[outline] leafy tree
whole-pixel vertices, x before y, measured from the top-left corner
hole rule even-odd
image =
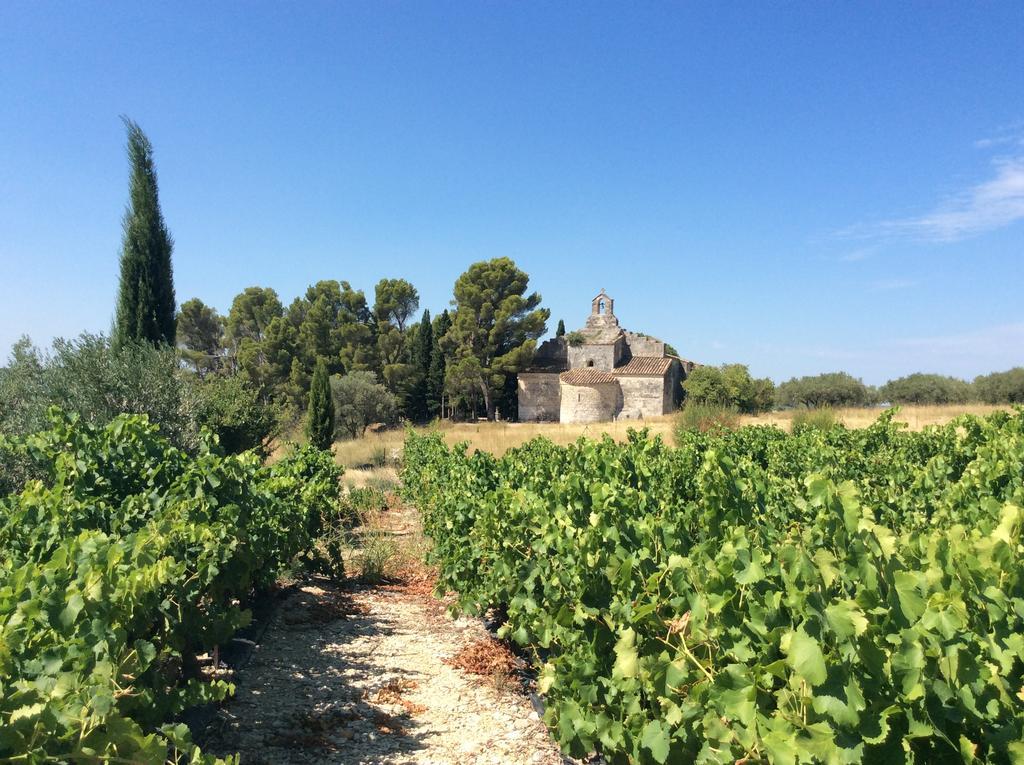
[[[730,364],[719,367],[701,366],[693,369],[683,384],[688,401],[708,406],[732,408],[743,413],[752,414],[772,409],[774,395],[774,385],[769,378],[756,379],[751,376],[747,367],[740,364]]]
[[[317,448],[324,450],[330,449],[333,439],[335,423],[334,408],[327,366],[323,359],[319,359],[316,364],[313,374],[309,394],[306,433],[310,443]]]
[[[871,391],[859,380],[844,372],[837,372],[792,379],[778,386],[776,393],[777,404],[781,406],[803,406],[811,408],[825,406],[835,407],[852,406],[865,406],[871,403],[872,398]]]
[[[245,373],[260,393],[261,399],[269,401],[279,377],[271,370],[266,340],[272,323],[283,318],[284,310],[277,293],[273,289],[253,286],[247,288],[234,298],[226,321],[227,337],[231,347],[235,368]],[[278,339],[284,326],[277,324]]]
[[[698,366],[691,371],[683,383],[687,401],[715,406],[727,406],[729,398],[721,368],[709,366]]]
[[[973,384],[975,395],[982,402],[991,404],[1012,403],[1024,403],[1024,367],[1017,367],[1004,372],[998,372],[976,378]]]
[[[206,306],[199,298],[192,298],[181,305],[177,318],[176,331],[177,344],[183,356],[198,372],[202,373],[217,368],[223,348],[224,321],[212,307]]]
[[[556,333],[556,337],[562,337],[566,334],[566,330],[564,320],[560,319],[557,326]]]
[[[398,413],[398,402],[394,395],[378,382],[374,373],[365,371],[356,371],[344,375],[331,377],[330,382],[335,411],[336,432],[343,437],[357,438],[363,434],[367,426],[373,423],[396,424]]]
[[[124,216],[119,288],[113,334],[114,345],[119,347],[134,341],[173,345],[175,341],[175,297],[171,259],[173,241],[166,227],[159,204],[157,182],[152,146],[140,127],[129,119],[122,117],[127,131],[127,149],[131,167],[129,204]]]
[[[405,331],[407,321],[418,308],[419,304],[419,294],[413,285],[404,279],[382,279],[376,284],[375,293],[374,314],[378,324],[392,324],[401,332]]]
[[[226,323],[227,335],[236,346],[245,340],[261,342],[272,319],[283,316],[284,310],[276,291],[272,288],[254,287],[247,288],[234,298]]]
[[[889,381],[879,389],[879,396],[882,400],[894,403],[925,404],[940,404],[963,403],[968,400],[971,393],[969,383],[956,378],[933,374],[917,373]]]
[[[119,414],[144,414],[178,445],[191,450],[197,443],[198,431],[189,387],[194,376],[180,369],[176,352],[168,346],[155,347],[146,342],[132,342],[116,347],[103,335],[84,334],[72,340],[56,339],[49,354],[40,353],[26,337],[17,344],[8,365],[0,376],[0,430],[8,435],[36,431],[45,421],[48,407],[57,406],[89,423],[104,424]]]
[[[489,421],[494,419],[494,393],[503,389],[507,376],[516,374],[530,362],[538,338],[543,334],[550,311],[539,308],[541,296],[535,292],[525,296],[529,278],[510,258],[498,258],[473,264],[455,283],[453,303],[455,307],[451,328],[445,337],[453,356],[446,372],[454,387],[461,391],[474,387],[479,390]]]
[[[427,384],[427,418],[443,416],[443,405],[445,390],[444,386],[447,361],[443,346],[443,340],[451,326],[451,320],[448,311],[444,310],[434,321],[432,329],[432,345]]]

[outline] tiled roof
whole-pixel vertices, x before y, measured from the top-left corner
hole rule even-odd
[[[636,356],[624,365],[613,370],[616,376],[663,376],[669,369],[674,359],[670,357],[650,357]]]
[[[611,374],[592,368],[584,367],[569,370],[560,375],[560,381],[570,385],[575,385],[577,386],[616,382],[615,377]]]

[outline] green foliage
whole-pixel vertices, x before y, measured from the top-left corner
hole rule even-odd
[[[429,418],[429,402],[430,368],[435,345],[430,313],[425,310],[422,317],[413,334],[411,361],[413,381],[409,388],[404,408],[407,417],[413,421],[424,422]]]
[[[234,690],[228,682],[198,680],[196,656],[223,642],[250,618],[244,604],[310,546],[322,511],[338,502],[338,467],[304,451],[291,455],[266,469],[253,454],[221,457],[206,443],[193,458],[170,443],[142,416],[121,416],[101,427],[54,412],[51,429],[10,443],[38,464],[41,477],[0,502],[0,760],[32,762],[213,762],[190,745],[185,727],[164,724],[190,706],[222,700]]]
[[[556,333],[555,337],[561,337],[565,336],[566,332],[565,323],[564,325],[564,320],[560,319],[557,325]]]
[[[872,401],[871,392],[861,381],[844,372],[837,372],[799,378],[794,378],[778,386],[776,390],[776,403],[780,406],[787,407],[802,406],[811,408],[824,406],[835,407],[852,407],[869,405]]]
[[[718,407],[732,408],[742,413],[753,414],[770,410],[774,402],[774,385],[769,378],[752,379],[747,366],[739,364],[730,364],[719,367],[700,366],[693,369],[682,384],[688,401]]]
[[[334,440],[335,422],[334,406],[329,377],[326,364],[323,359],[319,359],[315,367],[309,393],[309,402],[307,412],[306,434],[310,444],[316,448],[323,450],[329,450]]]
[[[674,426],[675,436],[677,443],[686,440],[688,431],[706,432],[722,429],[734,429],[739,426],[739,412],[734,408],[688,400],[677,415]]]
[[[582,332],[574,330],[566,335],[565,339],[568,345],[575,348],[580,347],[585,344],[585,338]]]
[[[975,378],[973,385],[975,395],[982,402],[992,404],[1017,403],[1016,404],[1024,403],[1024,367],[1017,367],[1004,372],[993,373]]]
[[[385,324],[391,324],[400,332],[404,332],[409,319],[415,312],[419,305],[419,299],[418,292],[412,284],[404,279],[381,279],[375,287],[375,293],[374,314],[379,326]]]
[[[218,314],[214,308],[207,306],[197,298],[192,298],[181,305],[176,321],[176,342],[183,356],[200,374],[218,369],[223,359],[224,320]]]
[[[526,294],[529,277],[508,258],[498,258],[472,264],[456,281],[454,289],[455,310],[451,328],[445,337],[453,358],[448,365],[446,385],[456,393],[479,392],[483,399],[488,419],[494,419],[494,393],[503,389],[507,376],[516,374],[529,363],[537,340],[545,331],[545,324],[550,312],[540,308],[541,296],[537,293]]]
[[[835,427],[843,427],[839,419],[831,408],[827,407],[822,408],[796,411],[791,421],[791,432],[799,433],[805,430],[825,430]]]
[[[432,334],[433,342],[428,376],[427,395],[427,417],[432,418],[442,415],[442,403],[444,399],[444,386],[446,374],[447,358],[443,347],[444,339],[451,326],[450,314],[445,309],[434,321]]]
[[[961,379],[934,374],[915,373],[908,376],[889,381],[879,389],[878,393],[881,400],[891,403],[920,404],[931,404],[935,405],[964,403],[969,400],[971,392],[969,384]]]
[[[681,435],[678,449],[636,432],[625,442],[584,440],[563,448],[539,438],[500,457],[446,446],[439,435],[408,437],[404,456],[403,491],[421,509],[440,572],[439,591],[456,590],[461,610],[507,614],[501,632],[535,656],[547,722],[566,751],[580,757],[598,747],[608,763],[775,763],[1016,762],[1022,756],[1024,635],[1024,410],[982,419],[964,416],[944,427],[913,434],[893,423],[890,413],[865,430],[811,429],[790,435],[770,426]]]
[[[377,383],[375,375],[371,372],[353,372],[346,375],[332,377],[330,381],[335,411],[336,433],[339,437],[356,438],[361,436],[369,424],[382,423],[389,426],[397,423],[398,411],[398,402],[394,395],[383,386]]]
[[[146,343],[125,343],[116,348],[102,335],[84,334],[72,340],[56,339],[51,354],[45,355],[24,338],[16,347],[3,374],[0,391],[0,433],[23,434],[45,426],[47,408],[57,405],[93,424],[104,424],[119,413],[147,414],[174,443],[190,449],[197,443],[198,433],[190,399],[188,377],[180,370],[176,353],[169,347],[158,348]]]
[[[175,298],[171,259],[173,242],[164,222],[159,203],[156,172],[151,144],[139,126],[129,119],[122,117],[127,133],[127,148],[131,168],[129,202],[123,221],[122,252],[120,262],[120,278],[113,335],[115,346],[138,342],[168,345],[175,344]]]
[[[260,457],[266,457],[271,440],[278,435],[281,413],[277,406],[260,401],[257,390],[241,375],[228,376],[217,374],[193,382],[191,394],[194,400],[194,416],[198,428],[206,428],[217,436],[220,447],[228,454],[237,454],[254,449]]]

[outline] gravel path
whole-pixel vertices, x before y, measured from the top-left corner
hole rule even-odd
[[[240,751],[243,765],[290,763],[412,763],[430,765],[457,763],[560,764],[565,762],[517,681],[499,673],[491,677],[472,675],[445,663],[490,638],[478,620],[450,618],[439,603],[414,588],[338,588],[319,580],[299,588],[281,604],[247,666],[236,675],[237,696],[220,711],[205,740],[204,751],[223,755]]]

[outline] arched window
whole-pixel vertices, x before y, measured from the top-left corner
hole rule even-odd
[[[587,367],[593,367],[594,365],[594,363],[593,359],[589,359],[587,362]]]

